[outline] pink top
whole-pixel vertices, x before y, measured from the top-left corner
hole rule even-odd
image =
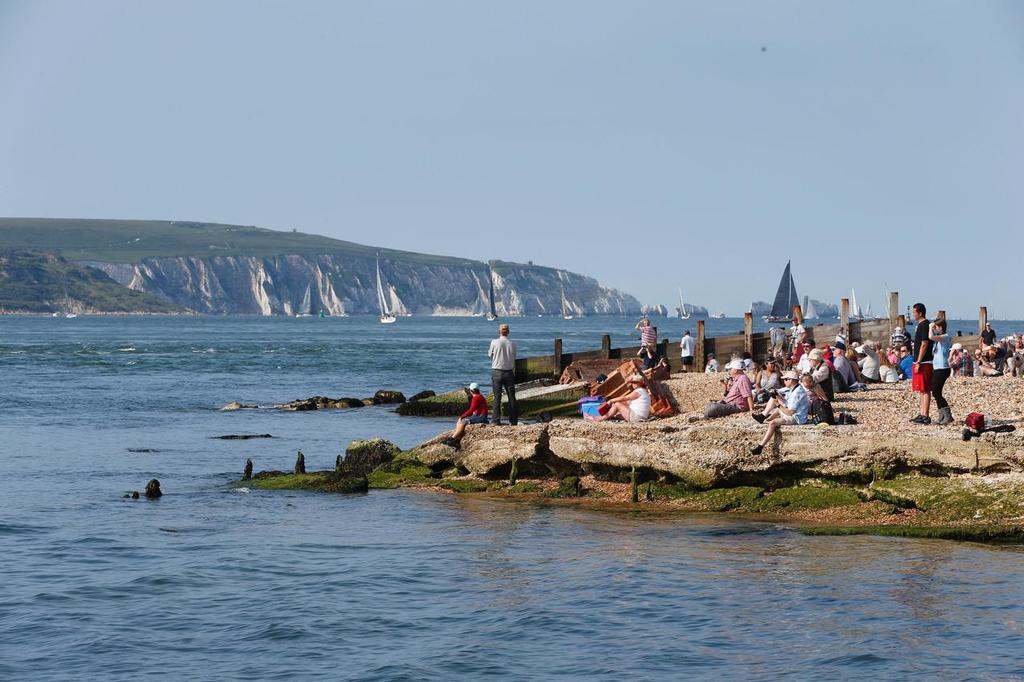
[[[748,398],[752,398],[753,393],[752,389],[752,385],[746,374],[741,374],[733,379],[732,384],[725,397],[725,402],[738,408],[742,411],[747,411],[749,408]]]

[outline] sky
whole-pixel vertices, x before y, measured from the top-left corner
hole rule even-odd
[[[648,303],[674,304],[680,286],[687,301],[737,315],[754,299],[770,301],[789,258],[799,294],[833,302],[856,287],[861,304],[881,309],[885,287],[954,316],[974,316],[984,303],[994,318],[1024,318],[1020,279],[1024,209],[1024,1],[605,2],[590,0],[304,2],[0,0],[0,215],[214,221],[305,231],[373,245],[480,259],[529,260],[591,275]]]

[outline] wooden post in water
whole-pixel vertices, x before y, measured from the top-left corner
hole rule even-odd
[[[895,326],[905,330],[907,325],[906,320],[906,316],[901,314],[897,317],[897,321]]]
[[[753,325],[753,313],[749,311],[744,313],[744,351],[753,355],[753,341],[752,337],[753,331],[752,329]]]
[[[850,341],[849,326],[850,302],[848,298],[842,298],[840,302],[840,332]]]
[[[899,297],[898,292],[889,292],[888,297],[888,316],[890,329],[896,326],[899,313]]]
[[[985,327],[988,323],[988,315],[986,306],[981,306],[979,309],[979,319],[978,332],[979,336],[985,331]]]
[[[554,341],[554,349],[553,366],[554,370],[553,374],[557,378],[561,376],[563,370],[562,363],[562,339],[557,337]]]
[[[694,367],[697,372],[703,372],[705,368],[705,320],[698,320],[696,330]]]
[[[601,337],[601,350],[603,355],[605,359],[611,359],[611,340],[610,335],[606,334]]]

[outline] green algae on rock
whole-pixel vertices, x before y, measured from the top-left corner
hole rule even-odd
[[[934,526],[890,525],[865,525],[863,526],[823,526],[803,527],[798,529],[802,534],[820,536],[869,535],[915,538],[941,539],[962,541],[1024,543],[1024,526],[998,525]]]

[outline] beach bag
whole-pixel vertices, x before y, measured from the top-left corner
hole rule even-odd
[[[837,371],[832,371],[831,376],[833,384],[834,393],[843,393],[850,392],[850,389],[843,374]]]
[[[812,400],[809,412],[809,421],[814,424],[819,424],[823,423],[834,426],[836,422],[831,402],[822,400]]]
[[[982,413],[976,412],[972,412],[965,417],[965,425],[972,430],[979,433],[985,429],[985,417]]]

